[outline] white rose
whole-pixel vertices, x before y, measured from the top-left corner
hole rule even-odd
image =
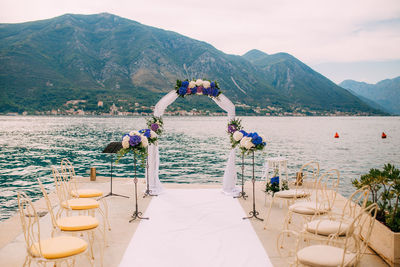
[[[146,148],[148,145],[148,141],[147,137],[143,136],[141,138],[141,143],[142,147]]]
[[[235,131],[233,135],[233,139],[236,141],[240,141],[243,137],[243,133],[242,133],[239,131]]]
[[[245,147],[246,142],[251,138],[247,137],[243,137],[240,142],[240,146],[243,147]]]
[[[126,136],[124,136],[122,141],[128,141],[129,143],[130,138],[127,134]]]
[[[247,150],[249,150],[255,146],[252,142],[250,137],[250,140],[247,141],[244,146]]]
[[[196,85],[197,86],[201,86],[203,84],[203,80],[199,79],[198,80],[197,79],[195,83]]]
[[[258,135],[262,138],[262,142],[266,142],[266,137],[263,135]]]
[[[155,132],[151,130],[150,133],[150,138],[153,138],[151,139],[156,138],[157,138],[157,136],[156,132]]]
[[[141,134],[137,131],[131,131],[129,134],[130,136],[139,135]]]
[[[190,81],[189,86],[187,86],[191,89],[195,87],[196,86],[196,82],[194,81]]]
[[[203,87],[206,88],[210,88],[210,82],[208,81],[203,81]]]
[[[129,140],[123,140],[122,143],[122,147],[125,149],[129,148]]]

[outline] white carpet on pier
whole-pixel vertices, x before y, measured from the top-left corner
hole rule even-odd
[[[266,253],[250,222],[242,219],[246,214],[237,199],[222,194],[220,189],[169,189],[157,197],[153,197],[144,215],[151,219],[141,221],[124,254],[120,267],[134,267],[138,266],[149,267],[206,267],[264,266],[272,266]]]

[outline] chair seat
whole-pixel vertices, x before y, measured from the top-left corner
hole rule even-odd
[[[285,190],[277,192],[276,192],[274,196],[281,198],[289,198],[287,199],[296,198],[301,198],[309,196],[310,194],[301,189],[288,189],[290,190]]]
[[[103,195],[103,192],[99,190],[95,189],[79,189],[76,191],[72,191],[71,193],[73,197],[86,198],[99,197]]]
[[[88,230],[96,228],[99,224],[99,222],[95,217],[89,216],[69,216],[67,217],[63,217],[57,220],[57,223],[60,229],[64,231],[77,231]]]
[[[300,263],[309,266],[331,267],[335,266],[341,266],[344,250],[341,248],[331,246],[323,245],[312,245],[302,249],[297,252],[297,258]],[[346,253],[344,261],[345,266],[351,263],[355,260],[356,254],[352,253]]]
[[[341,236],[345,235],[349,227],[349,224],[344,222],[328,220],[314,220],[304,225],[305,230],[311,233],[316,234],[327,236],[331,235],[332,234],[337,234]]]
[[[63,202],[62,205],[65,209],[66,208],[70,207],[72,210],[79,210],[94,209],[99,207],[99,202],[93,199],[87,198],[77,198],[75,199],[71,199],[66,201],[69,203]]]
[[[47,259],[55,259],[62,258],[75,255],[84,252],[87,248],[87,243],[83,239],[75,237],[69,236],[60,236],[40,241],[41,246],[42,256]],[[30,250],[33,256],[40,257],[39,247],[39,243],[36,242],[31,246]]]
[[[294,204],[289,207],[289,210],[296,213],[307,215],[313,215],[319,213],[319,214],[324,213],[325,213],[329,210],[328,209],[324,207],[324,206],[313,201],[308,201],[306,202],[298,202]]]

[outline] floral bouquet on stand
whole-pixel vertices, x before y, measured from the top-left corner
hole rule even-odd
[[[263,150],[266,145],[266,139],[263,135],[259,135],[257,132],[249,133],[246,132],[242,130],[237,136],[239,140],[240,148],[243,154],[245,153],[250,154],[250,152],[253,152],[257,150]]]
[[[242,130],[243,128],[241,125],[241,120],[239,119],[231,119],[233,120],[229,121],[227,131],[228,135],[229,135],[232,148],[234,148],[238,145],[240,141],[243,136]]]
[[[288,183],[286,180],[283,180],[280,189],[280,185],[279,178],[280,180],[279,173],[279,169],[277,168],[274,169],[274,174],[272,178],[270,178],[270,181],[266,183],[265,193],[274,195],[275,193],[280,191],[281,190],[289,190]]]
[[[195,80],[191,80],[193,81],[186,80],[182,81],[181,80],[177,80],[175,88],[176,89],[176,93],[181,97],[185,97],[187,95],[204,95],[208,96],[212,98],[216,98],[222,93],[220,90],[218,83],[215,81],[211,81],[199,79]]]
[[[163,125],[163,121],[162,117],[151,116],[153,117],[146,119],[146,124],[149,129],[153,131],[158,135],[161,135],[164,131]]]
[[[157,134],[153,131],[149,129],[144,129],[140,131],[131,131],[130,133],[123,135],[122,140],[122,148],[118,151],[117,155],[117,162],[130,151],[131,151],[137,156],[141,159],[142,165],[143,167],[146,160],[147,154],[147,148],[149,143],[153,143],[157,142]]]

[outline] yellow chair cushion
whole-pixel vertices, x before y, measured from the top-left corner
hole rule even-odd
[[[68,208],[68,206],[73,210],[82,210],[98,208],[99,206],[99,202],[93,199],[87,198],[75,198],[77,199],[73,199],[67,200],[68,204],[65,202],[61,203],[64,208]]]
[[[349,224],[344,222],[328,220],[314,220],[310,222],[305,224],[305,230],[311,233],[316,234],[327,236],[328,236],[332,234],[337,234],[340,236],[345,235],[349,227]]]
[[[323,206],[325,205],[320,204],[316,204],[318,203],[311,201],[307,201],[309,202],[298,202],[294,204],[289,207],[289,210],[296,213],[306,215],[313,215],[319,213],[319,214],[324,213],[325,213],[329,210]]]
[[[95,228],[99,225],[99,221],[94,217],[90,216],[69,216],[67,217],[63,217],[57,220],[57,223],[61,230],[66,231],[74,231],[89,230]]]
[[[298,197],[296,198],[306,197],[310,195],[310,194],[301,189],[296,189],[298,190],[292,189],[288,189],[290,190],[285,190],[277,192],[276,192],[274,196],[282,198],[291,198]]]
[[[302,249],[297,252],[297,258],[300,263],[307,266],[330,267],[338,267],[342,263],[342,259],[344,251],[342,248],[324,245],[312,245]],[[346,253],[344,260],[344,266],[347,266],[351,261],[355,260],[356,254],[352,253]]]
[[[82,239],[76,237],[68,236],[60,236],[40,241],[41,246],[42,256],[47,259],[56,259],[76,255],[83,252],[87,249],[87,243]],[[33,256],[40,258],[39,245],[37,242],[31,246],[30,250]]]
[[[86,198],[99,197],[103,195],[103,192],[99,190],[95,189],[78,189],[77,191],[73,191],[71,192],[73,197]]]

